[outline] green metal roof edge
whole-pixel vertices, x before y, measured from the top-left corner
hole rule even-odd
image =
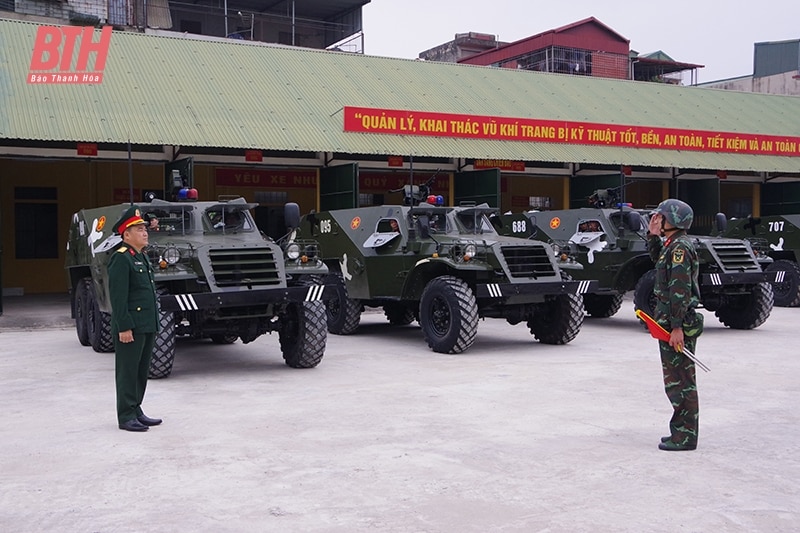
[[[365,154],[409,154],[426,157],[481,158],[557,162],[584,162],[691,168],[799,172],[800,157],[657,150],[528,142],[360,134],[343,132],[342,107],[352,106],[488,116],[526,118],[800,137],[800,98],[474,66],[379,57],[224,40],[113,32],[102,85],[39,85],[26,83],[38,23],[0,19],[0,103],[5,111],[0,116],[0,138],[43,141],[130,142],[137,144],[238,148]]]

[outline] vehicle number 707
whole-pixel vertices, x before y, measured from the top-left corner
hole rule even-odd
[[[784,221],[773,221],[769,222],[769,231],[772,232],[776,232],[783,231],[784,229]]]

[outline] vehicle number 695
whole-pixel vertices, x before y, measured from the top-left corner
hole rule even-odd
[[[329,220],[321,220],[320,223],[320,232],[323,233],[330,233],[332,230],[332,224],[331,220],[327,219]]]

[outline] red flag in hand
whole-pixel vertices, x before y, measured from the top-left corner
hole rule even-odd
[[[647,327],[652,337],[658,340],[669,343],[670,337],[670,333],[645,312],[641,309],[636,309],[635,312],[637,317],[643,321]],[[699,367],[706,372],[711,371],[707,366],[696,358],[692,352],[682,345],[679,345],[677,351],[687,356]]]

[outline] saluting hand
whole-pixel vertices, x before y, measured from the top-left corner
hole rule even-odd
[[[662,215],[657,213],[650,216],[648,230],[651,235],[661,235],[661,223]]]

